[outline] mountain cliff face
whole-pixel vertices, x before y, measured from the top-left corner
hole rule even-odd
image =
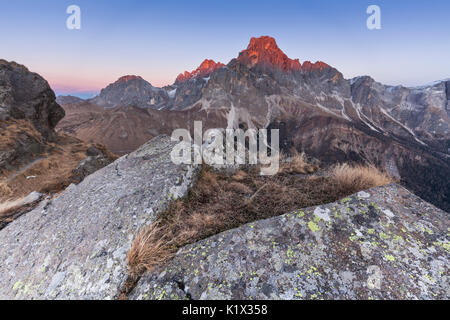
[[[404,182],[406,186],[424,198],[450,211],[450,186],[447,178],[450,173],[450,134],[449,81],[443,81],[417,88],[396,87],[383,85],[366,76],[347,80],[337,69],[323,62],[301,62],[287,57],[271,37],[264,36],[259,38],[252,38],[247,48],[225,66],[210,62],[185,77],[181,77],[171,86],[163,88],[167,94],[158,106],[152,105],[146,110],[158,109],[162,112],[192,112],[194,120],[202,120],[207,128],[212,123],[222,128],[277,128],[281,130],[282,147],[287,151],[293,148],[304,151],[327,163],[342,161],[353,161],[370,163],[384,168]],[[160,125],[152,126],[147,128],[159,133]],[[186,123],[183,127],[191,127],[192,123]],[[207,74],[197,70],[208,70]]]

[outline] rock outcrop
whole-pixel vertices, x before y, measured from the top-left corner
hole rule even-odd
[[[118,158],[112,154],[105,148],[99,145],[91,145],[86,151],[86,158],[81,161],[78,165],[72,172],[73,174],[72,179],[74,183],[79,183],[86,177],[100,169],[110,164],[113,160]]]
[[[20,120],[30,120],[45,139],[50,139],[54,137],[54,129],[57,124],[64,116],[64,111],[55,101],[56,97],[46,80],[39,75],[31,72],[25,66],[12,62],[8,62],[4,60],[0,60],[0,121],[13,119]]]
[[[393,184],[358,193],[335,203],[300,210],[278,217],[249,224],[217,235],[181,249],[170,263],[159,271],[142,278],[130,296],[133,299],[346,299],[450,299],[449,264],[450,239],[448,233],[450,225],[447,214],[422,200],[398,185]]]
[[[139,228],[153,221],[170,200],[183,196],[195,178],[196,168],[186,166],[177,166],[172,163],[169,155],[173,145],[169,137],[157,137],[139,149],[91,175],[78,185],[72,185],[57,198],[40,204],[37,208],[14,221],[0,232],[0,299],[114,299],[127,276],[126,254]],[[91,150],[93,156],[96,150]]]
[[[9,62],[0,59],[0,171],[9,170],[28,162],[37,155],[43,152],[46,142],[55,140],[56,136],[54,129],[57,124],[65,115],[64,110],[56,103],[54,94],[46,80],[37,74],[31,72],[24,66],[13,62]]]

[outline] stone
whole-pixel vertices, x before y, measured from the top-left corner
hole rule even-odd
[[[57,124],[65,115],[64,111],[56,102],[56,98],[54,93],[46,80],[39,75],[31,72],[24,66],[13,62],[9,62],[0,59],[0,121],[11,119],[29,119],[44,138],[53,138],[55,134],[54,129]]]
[[[174,165],[170,159],[170,152],[173,145],[169,137],[160,136],[147,143],[135,152],[123,157],[106,167],[89,176],[78,185],[71,184],[60,196],[48,202],[43,202],[38,207],[14,221],[0,231],[0,299],[114,299],[127,276],[127,265],[126,254],[140,228],[154,221],[171,200],[184,195],[195,179],[197,171],[196,167]]]
[[[357,194],[333,203],[300,210],[277,217],[248,224],[219,234],[180,249],[173,260],[157,272],[148,274],[141,278],[129,298],[134,299],[229,299],[237,300],[268,299],[444,299],[450,298],[449,271],[449,259],[450,241],[448,233],[450,225],[447,213],[425,202],[397,184],[366,190],[369,197],[360,198]]]

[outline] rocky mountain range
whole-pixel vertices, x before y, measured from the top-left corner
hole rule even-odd
[[[137,77],[123,78],[103,93],[104,106],[72,97],[60,97],[57,101],[46,80],[17,63],[0,60],[0,279],[0,299],[249,299],[449,299],[449,213],[426,202],[389,178],[377,187],[360,191],[326,204],[300,207],[269,215],[269,219],[251,215],[252,200],[273,180],[255,181],[239,167],[228,168],[224,174],[232,181],[223,187],[235,189],[246,208],[247,219],[199,238],[191,230],[180,228],[194,221],[201,228],[215,222],[209,213],[216,204],[221,212],[221,203],[211,203],[205,213],[182,216],[179,205],[195,205],[190,193],[203,192],[201,199],[214,188],[216,193],[229,192],[219,186],[218,177],[200,165],[175,165],[170,155],[176,143],[167,136],[175,128],[190,127],[194,120],[204,120],[206,127],[272,127],[281,129],[284,149],[304,150],[326,162],[347,161],[372,162],[402,177],[405,186],[421,186],[420,192],[445,207],[447,154],[441,144],[447,137],[446,130],[422,133],[417,128],[445,122],[445,113],[427,114],[442,107],[443,83],[416,89],[404,89],[403,99],[412,105],[433,104],[424,108],[427,117],[414,120],[418,126],[411,130],[415,107],[399,112],[405,123],[379,110],[394,113],[398,91],[366,79],[345,80],[338,71],[322,63],[298,63],[282,54],[272,38],[252,39],[250,46],[238,58],[208,74],[203,73],[169,87],[152,91],[165,91],[172,102],[162,108],[127,105],[114,106],[119,91],[131,93],[126,98],[141,100],[132,92],[150,87]],[[136,243],[140,245],[139,231],[163,223],[174,224],[177,238],[183,232],[190,238],[172,257],[137,275],[131,271],[130,253]],[[331,172],[314,170],[307,174],[292,171],[280,172],[280,182],[295,178],[294,188],[305,187],[313,198],[323,191],[315,185]],[[81,136],[87,141],[101,138],[113,145],[129,146],[126,156],[116,159],[102,145],[92,145],[65,134],[61,130]],[[163,255],[165,248],[177,249],[175,240],[163,234],[153,246],[141,248],[153,258]],[[269,197],[258,200],[283,208],[290,195],[277,183],[278,203]],[[178,89],[190,97],[174,104]],[[372,108],[359,107],[355,101],[373,101]],[[255,184],[255,192],[242,184],[247,178]],[[429,183],[437,191],[434,198],[425,191]],[[332,189],[341,187],[337,180],[328,179]],[[201,98],[187,94],[191,86]],[[191,99],[198,99],[191,106],[180,107]],[[139,139],[151,139],[137,148]],[[395,96],[386,98],[385,91],[393,91]],[[342,110],[337,104],[345,94]],[[292,169],[296,162],[284,159]],[[56,101],[64,103],[66,116],[61,108]],[[331,96],[319,99],[326,90]],[[54,130],[59,120],[61,124],[59,132]],[[231,215],[223,218],[234,219],[237,211]]]
[[[280,128],[282,147],[286,152],[292,149],[304,151],[326,163],[350,161],[369,163],[384,168],[418,195],[446,210],[450,210],[450,183],[447,178],[450,173],[450,81],[446,80],[415,88],[384,85],[367,76],[345,79],[340,71],[325,63],[294,60],[286,56],[273,38],[265,36],[251,39],[248,47],[226,65],[206,59],[198,69],[180,75],[173,85],[157,89],[140,77],[132,76],[125,77],[104,89],[98,97],[82,102],[62,103],[67,115],[57,128],[86,140],[87,135],[92,142],[102,142],[115,152],[122,154],[131,151],[151,137],[162,133],[167,134],[180,126],[191,128],[194,120],[202,120],[205,128]],[[132,120],[138,112],[140,121]]]

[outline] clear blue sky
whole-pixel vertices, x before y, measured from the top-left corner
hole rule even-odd
[[[0,58],[16,61],[43,75],[58,93],[75,93],[96,91],[125,74],[138,74],[156,86],[172,84],[178,73],[194,69],[206,58],[227,63],[246,47],[252,36],[269,35],[275,37],[280,48],[290,57],[313,61],[322,60],[340,70],[346,78],[362,75],[370,75],[378,81],[388,84],[418,85],[450,77],[450,0],[421,1],[413,0],[366,1],[306,0],[277,1],[229,0],[150,1],[136,0],[0,0]],[[366,28],[366,8],[371,4],[380,5],[382,15],[382,30],[371,31]],[[82,12],[82,30],[68,30],[66,26],[66,8],[72,4],[80,5]]]

